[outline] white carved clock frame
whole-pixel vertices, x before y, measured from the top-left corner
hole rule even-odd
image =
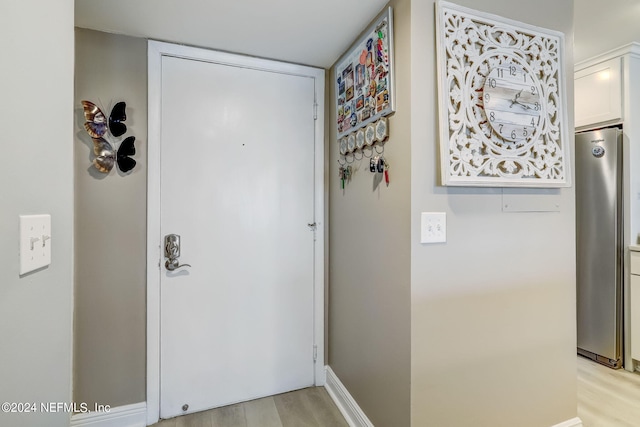
[[[544,29],[498,16],[476,11],[440,0],[437,4],[436,22],[440,126],[440,147],[442,184],[455,186],[528,187],[567,187],[571,185],[569,129],[567,121],[564,64],[564,35],[560,32]],[[484,110],[483,89],[486,78],[493,68],[507,64],[513,64],[536,76],[541,102],[540,123],[528,138],[512,141],[502,138],[489,124]]]

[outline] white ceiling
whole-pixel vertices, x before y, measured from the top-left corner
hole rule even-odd
[[[199,46],[326,68],[330,67],[385,4],[386,0],[174,0],[75,0],[76,26],[109,32]],[[640,0],[574,0],[575,17],[574,58],[576,63],[634,41],[640,41]]]
[[[349,46],[363,29],[382,9],[389,0],[208,0],[75,0],[75,26],[114,33],[199,46],[325,68],[329,68]]]

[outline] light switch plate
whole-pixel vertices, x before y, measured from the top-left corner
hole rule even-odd
[[[446,212],[422,212],[421,217],[421,243],[441,243],[446,242]]]
[[[51,215],[20,215],[20,276],[51,264]]]

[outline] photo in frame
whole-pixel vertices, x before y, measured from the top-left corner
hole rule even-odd
[[[376,17],[373,23],[336,63],[334,76],[336,91],[335,95],[337,134],[338,139],[362,128],[384,116],[390,115],[395,111],[394,100],[393,59],[393,24],[392,7],[387,7]]]

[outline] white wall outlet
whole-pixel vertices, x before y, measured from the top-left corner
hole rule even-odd
[[[446,242],[446,212],[422,212],[421,217],[421,243],[439,243]]]
[[[20,276],[51,264],[51,215],[20,215]]]

